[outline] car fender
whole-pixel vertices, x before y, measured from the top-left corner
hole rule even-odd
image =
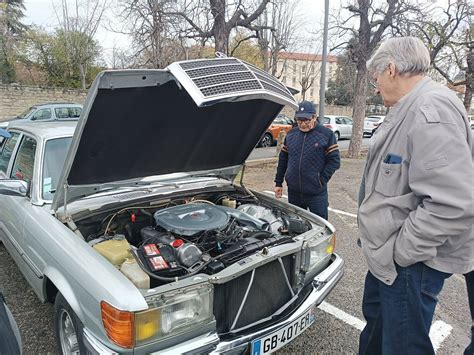
[[[84,321],[84,313],[80,304],[74,292],[72,287],[69,282],[64,276],[61,271],[53,267],[48,265],[44,271],[44,283],[43,287],[45,296],[46,292],[47,279],[54,284],[58,291],[60,292],[71,307],[77,316],[81,321]]]

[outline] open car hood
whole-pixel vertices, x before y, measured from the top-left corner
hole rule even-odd
[[[88,93],[65,163],[51,207],[55,210],[68,202],[102,191],[104,186],[130,186],[131,181],[145,177],[178,172],[219,171],[232,166],[230,177],[237,171],[235,167],[243,164],[271,122],[286,104],[297,109],[297,104],[288,89],[272,76],[247,63],[234,58],[217,58],[177,62],[162,70],[128,70],[104,71],[98,75]]]

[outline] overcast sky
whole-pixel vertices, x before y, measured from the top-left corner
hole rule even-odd
[[[57,26],[58,20],[54,7],[58,7],[61,2],[60,0],[24,0],[25,9],[26,7],[24,22],[27,24],[32,24],[42,26],[48,30],[52,30]],[[324,10],[324,0],[300,0],[301,4],[301,10],[307,18],[309,32],[320,24],[322,25]],[[114,46],[119,47],[126,48],[130,42],[126,35],[120,35],[101,27],[97,33],[96,39],[105,51],[110,51]],[[340,0],[331,0],[331,6],[333,7],[339,4]],[[112,19],[110,13],[106,15],[108,19]],[[116,0],[109,0],[113,4]]]

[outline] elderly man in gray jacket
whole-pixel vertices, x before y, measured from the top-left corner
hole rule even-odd
[[[371,141],[360,191],[358,219],[361,245],[369,270],[366,276],[362,310],[368,323],[360,335],[359,354],[435,354],[429,336],[429,331],[438,297],[445,281],[452,273],[464,274],[474,269],[474,207],[473,203],[474,161],[473,139],[466,112],[461,102],[452,91],[425,76],[430,64],[429,52],[420,40],[412,37],[391,38],[380,46],[368,63],[369,74],[377,93],[381,94],[387,107],[391,108],[382,125],[378,128]]]

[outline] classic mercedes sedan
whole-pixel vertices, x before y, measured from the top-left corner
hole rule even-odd
[[[334,251],[336,240],[334,226],[309,212],[248,188],[237,177],[246,159],[269,125],[285,105],[295,108],[296,103],[286,87],[265,72],[235,58],[218,58],[174,63],[164,70],[126,70],[101,72],[93,83],[78,122],[20,122],[9,125],[8,136],[0,146],[0,239],[40,299],[54,304],[54,321],[59,351],[65,354],[89,354],[270,353],[286,345],[316,322],[315,309],[335,286],[343,275],[344,262]]]

